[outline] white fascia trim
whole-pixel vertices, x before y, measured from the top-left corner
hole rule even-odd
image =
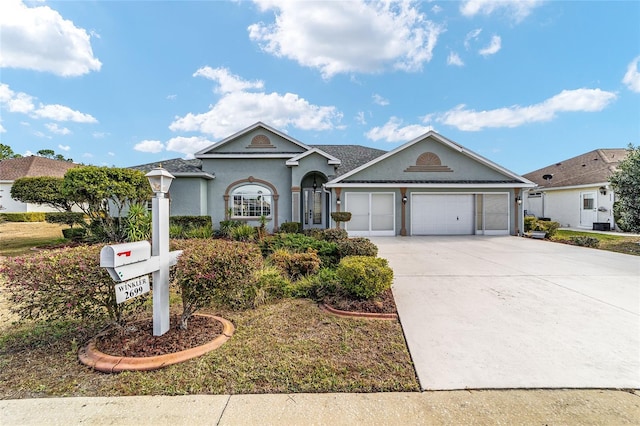
[[[203,178],[208,180],[212,180],[215,179],[215,176],[209,173],[203,172],[183,172],[181,173],[171,173],[176,177],[192,177]]]
[[[562,190],[581,189],[588,188],[605,186],[610,188],[610,182],[602,182],[600,183],[595,183],[579,185],[575,185],[560,187],[544,188],[546,187],[539,186],[532,188],[532,190],[542,192]]]
[[[532,185],[521,183],[509,183],[481,184],[449,184],[445,183],[439,184],[425,184],[413,183],[409,184],[405,183],[370,183],[366,184],[354,183],[341,183],[338,182],[334,183],[328,183],[324,185],[328,188],[397,188],[401,187],[406,188],[510,188],[532,188]]]
[[[230,136],[207,147],[193,154],[197,158],[210,158],[205,156],[207,152],[216,149],[225,144],[260,127],[297,145],[306,150],[310,150],[310,147],[295,139],[259,121],[250,126],[235,133]]]
[[[297,155],[286,162],[286,166],[299,166],[299,161],[308,156],[312,154],[316,153],[326,158],[329,165],[340,165],[341,161],[338,159],[317,148],[313,148],[313,149]]]
[[[444,137],[436,132],[432,130],[400,146],[393,150],[388,152],[365,164],[339,177],[332,182],[338,182],[363,170],[423,140],[431,137],[454,150],[466,155],[487,166],[514,179],[519,180],[525,184],[529,184],[536,185],[533,182],[504,168],[493,162],[479,155]]]
[[[257,158],[291,158],[296,154],[273,153],[275,154],[252,154],[248,153],[246,154],[207,154],[201,155],[197,158],[203,159],[214,158],[240,159]]]

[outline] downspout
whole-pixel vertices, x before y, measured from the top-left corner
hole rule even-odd
[[[327,224],[331,226],[331,215],[330,215],[332,204],[332,191],[326,189],[325,183],[321,184],[321,189],[324,193],[328,194],[328,204],[326,213],[327,215]],[[326,227],[331,227],[329,226],[328,226]]]

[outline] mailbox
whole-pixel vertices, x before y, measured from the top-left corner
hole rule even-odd
[[[160,256],[151,256],[151,246],[149,242],[145,241],[137,242],[106,246],[102,248],[100,255],[100,266],[105,267],[114,281],[120,282],[139,277],[160,270]],[[179,256],[183,251],[173,251],[168,253],[168,257],[165,261],[171,266],[175,265]]]

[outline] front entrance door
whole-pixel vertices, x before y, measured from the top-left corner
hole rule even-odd
[[[315,190],[311,188],[307,188],[303,190],[303,229],[316,228],[326,228],[326,212],[325,206],[326,194],[319,190]]]
[[[594,222],[597,222],[597,216],[596,199],[597,195],[595,191],[593,192],[582,192],[581,194],[580,227],[588,228],[592,228]]]

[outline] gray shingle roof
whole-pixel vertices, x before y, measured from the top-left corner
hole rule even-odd
[[[138,170],[145,172],[151,171],[152,169],[161,165],[162,167],[175,176],[179,176],[192,175],[211,178],[213,176],[202,171],[202,161],[198,159],[185,160],[180,158],[175,158],[173,159],[133,166],[128,168]]]
[[[50,159],[38,156],[29,156],[13,159],[7,159],[0,161],[0,180],[13,181],[19,178],[26,177],[39,177],[43,176],[54,177],[63,177],[67,170],[71,168],[78,167],[78,165],[71,162]]]
[[[336,176],[339,176],[352,170],[386,153],[386,151],[378,149],[357,145],[309,145],[319,149],[341,160],[341,165],[337,168]]]
[[[628,151],[624,149],[598,149],[557,163],[523,175],[526,178],[545,188],[550,188],[596,184],[607,182],[619,163],[627,156]],[[542,177],[548,175],[552,178],[547,180]]]

